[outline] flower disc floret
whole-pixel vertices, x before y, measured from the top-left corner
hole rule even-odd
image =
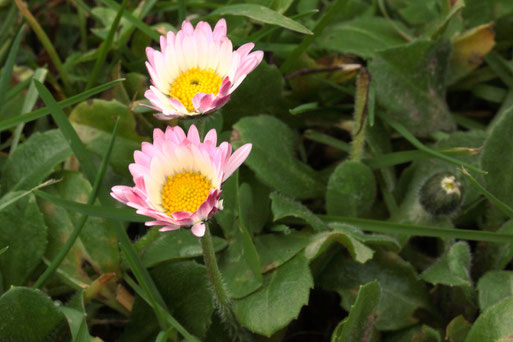
[[[171,216],[175,212],[183,211],[191,213],[195,212],[208,197],[210,191],[213,187],[210,180],[199,172],[187,171],[183,170],[183,171],[167,177],[165,182],[161,191],[162,205],[166,212]]]
[[[120,202],[137,209],[137,213],[155,219],[145,224],[149,226],[158,225],[162,226],[161,231],[175,230],[183,226],[190,227],[195,236],[203,236],[205,229],[204,222],[213,216],[218,210],[222,210],[221,185],[244,161],[248,156],[251,150],[251,144],[244,144],[232,154],[232,146],[227,142],[223,142],[217,147],[217,134],[214,129],[210,130],[202,142],[195,126],[191,125],[187,134],[179,127],[168,127],[165,132],[158,129],[154,130],[153,143],[143,142],[140,150],[134,152],[134,163],[130,164],[129,168],[136,186],[113,186],[111,195]]]
[[[170,97],[179,100],[185,107],[190,112],[194,111],[194,107],[192,102],[194,97],[197,93],[204,93],[208,94],[210,93],[217,97],[222,81],[221,77],[216,74],[212,69],[205,70],[195,67],[181,73],[171,85]]]
[[[234,51],[232,44],[226,35],[227,27],[224,19],[219,19],[213,30],[207,22],[199,22],[194,28],[189,21],[184,21],[180,30],[176,33],[170,32],[160,38],[160,50],[156,50],[150,47],[146,49],[147,59],[146,66],[151,77],[152,85],[145,93],[145,97],[152,103],[149,107],[158,111],[157,118],[164,120],[173,118],[205,114],[218,109],[227,103],[233,91],[239,86],[249,73],[255,69],[263,59],[263,51],[252,51],[254,43],[246,43]]]

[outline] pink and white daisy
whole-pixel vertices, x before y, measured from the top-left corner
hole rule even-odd
[[[160,38],[161,51],[147,47],[146,52],[148,60],[146,64],[153,85],[145,92],[145,96],[159,113],[155,115],[158,119],[167,120],[173,118],[199,115],[208,113],[221,107],[228,102],[231,94],[241,83],[249,73],[255,69],[263,58],[263,51],[249,52],[255,47],[253,43],[244,44],[234,52],[231,42],[226,35],[227,29],[225,20],[220,18],[213,31],[207,22],[199,22],[195,27],[188,21],[183,21],[181,30],[176,33],[170,32]]]
[[[196,126],[192,125],[187,134],[179,127],[167,127],[165,132],[159,129],[154,130],[153,143],[143,142],[140,150],[134,152],[135,163],[130,164],[129,169],[135,182],[135,187],[121,186],[116,186],[112,188],[111,196],[123,203],[136,209],[138,214],[144,215],[156,219],[146,223],[147,226],[162,225],[161,231],[175,230],[183,226],[192,226],[192,233],[200,238],[205,232],[204,221],[208,219],[219,210],[222,210],[221,185],[246,159],[251,151],[252,145],[248,144],[243,145],[232,154],[232,147],[230,143],[224,142],[217,146],[217,135],[215,129],[209,130],[202,143]]]

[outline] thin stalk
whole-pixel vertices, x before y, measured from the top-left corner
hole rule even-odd
[[[361,161],[364,152],[365,142],[365,134],[367,119],[370,81],[371,77],[366,68],[362,67],[357,78],[356,85],[354,123],[352,132],[353,138],[351,155],[351,159],[355,161]]]
[[[56,270],[60,265],[76,241],[88,219],[88,215],[82,215],[78,223],[63,247],[61,247],[58,254],[45,271],[38,279],[32,287],[37,289],[40,288]],[[96,175],[92,191],[89,196],[87,204],[89,205],[93,205],[98,193],[100,186],[102,183],[115,140],[120,121],[119,116],[115,123],[110,143],[106,151],[100,168]]]
[[[217,262],[211,233],[207,223],[205,222],[205,235],[200,239],[203,252],[203,256],[208,276],[210,280],[212,287],[217,309],[222,319],[228,324],[234,335],[244,333],[244,329],[239,324],[232,310],[231,301],[223,281]]]
[[[50,58],[61,78],[67,93],[69,94],[73,93],[72,87],[67,73],[59,56],[51,41],[40,25],[36,19],[28,9],[26,3],[21,0],[14,0],[19,10],[22,14],[34,32],[37,36],[44,48],[47,52]]]

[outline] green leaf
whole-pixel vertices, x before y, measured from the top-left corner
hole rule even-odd
[[[44,222],[33,195],[29,195],[0,211],[0,248],[9,246],[8,250],[0,256],[0,267],[2,274],[4,288],[8,288],[11,285],[22,285],[26,284],[31,274],[41,262],[47,243],[47,228]],[[11,196],[17,193],[10,193]]]
[[[87,314],[86,314],[83,296],[83,290],[78,290],[68,304],[59,308],[60,310],[65,316],[67,320],[72,334],[73,342],[91,342],[92,338],[89,333],[87,324],[86,319]]]
[[[117,245],[117,239],[109,222],[101,218],[89,217],[84,226],[80,235],[70,251],[59,267],[59,275],[68,281],[74,283],[76,287],[82,287],[89,284],[94,280],[83,268],[87,261],[99,274],[111,272],[121,274],[120,265],[120,257]],[[69,211],[49,201],[40,199],[38,203],[48,229],[48,244],[45,254],[46,260],[53,260],[80,220],[81,214]],[[92,187],[82,174],[75,172],[64,172],[62,181],[48,188],[46,192],[64,199],[76,202],[86,202]]]
[[[245,117],[233,126],[241,139],[236,144],[253,143],[252,151],[245,163],[254,171],[261,182],[287,195],[299,199],[317,197],[322,194],[324,186],[319,181],[315,171],[305,164],[296,159],[293,152],[293,148],[297,138],[293,131],[284,123],[273,117],[265,115],[254,117]]]
[[[507,175],[513,173],[513,155],[506,152],[513,147],[513,142],[511,138],[513,131],[513,107],[501,117],[502,118],[493,125],[485,142],[481,154],[481,161],[482,167],[489,172],[484,178],[487,190],[504,202],[509,206],[513,206],[513,179]]]
[[[179,229],[181,230],[160,233],[160,235],[157,239],[146,246],[142,252],[141,257],[142,262],[145,267],[152,267],[162,262],[166,261],[182,259],[188,258],[199,257],[203,255],[200,240],[196,237],[187,229]],[[226,240],[215,236],[213,236],[214,248],[216,252],[223,250],[227,245]]]
[[[406,42],[397,32],[389,20],[381,17],[368,17],[362,16],[349,21],[345,21],[331,26],[326,30],[316,39],[316,43],[320,48],[332,51],[349,54],[354,54],[364,58],[374,57],[375,53],[378,51],[406,44]]]
[[[360,287],[355,303],[351,307],[348,317],[341,322],[336,328],[331,340],[331,342],[360,341],[371,341],[376,332],[374,325],[377,318],[377,313],[376,308],[379,302],[380,294],[381,290],[378,281],[374,281]]]
[[[270,195],[272,202],[272,210],[274,217],[274,221],[276,221],[286,217],[296,217],[302,219],[312,227],[314,231],[320,232],[318,231],[329,230],[328,226],[305,206],[299,202],[296,201],[277,192],[275,192]]]
[[[259,290],[244,298],[239,300],[234,300],[233,305],[234,312],[241,323],[250,330],[256,333],[269,337],[277,331],[288,325],[294,319],[298,316],[302,306],[307,304],[310,290],[313,286],[313,279],[308,265],[308,261],[303,255],[299,254],[297,256],[272,272],[264,275],[264,284]]]
[[[441,284],[451,286],[471,286],[472,282],[469,271],[471,260],[470,248],[466,242],[461,241],[454,244],[447,253],[438,259],[438,260],[422,273],[420,277],[426,281],[436,285],[437,284]]]
[[[445,78],[451,49],[449,43],[439,43],[420,40],[401,47],[397,47],[378,52],[369,65],[369,68],[376,86],[376,99],[385,109],[389,111],[391,116],[402,124],[415,135],[426,136],[437,130],[451,130],[455,128],[455,124],[452,118],[445,100]]]
[[[53,172],[55,166],[67,159],[72,153],[63,136],[58,130],[51,130],[44,133],[35,133],[24,143],[17,148],[8,158],[3,168],[1,183],[3,190],[23,190],[32,188],[40,184],[47,176]]]
[[[479,280],[477,287],[479,294],[479,306],[482,311],[508,297],[513,297],[513,272],[509,271],[491,271],[482,276]]]
[[[206,271],[205,266],[200,265],[193,261],[179,261],[166,263],[157,266],[151,270],[151,274],[159,290],[170,309],[188,331],[199,337],[205,336],[207,329],[211,322],[211,317],[214,310],[214,304],[209,282]]]
[[[241,298],[246,296],[261,287],[263,280],[261,273],[255,274],[252,266],[248,260],[253,255],[248,255],[249,252],[244,248],[243,237],[241,232],[238,232],[238,228],[235,228],[238,233],[231,240],[227,249],[220,255],[219,266],[222,274],[230,297],[233,298]],[[238,222],[233,222],[234,226],[238,227]]]
[[[292,230],[290,234],[267,234],[261,235],[255,238],[255,245],[259,253],[261,265],[262,265],[261,272],[266,273],[274,269],[279,267],[300,252],[308,243],[310,239],[306,234]]]
[[[0,299],[0,340],[4,341],[29,342],[60,341],[69,341],[71,337],[67,327],[67,323],[64,316],[54,304],[51,298],[37,290],[21,287],[12,287],[8,292],[4,293]]]
[[[462,315],[456,317],[447,325],[446,332],[446,340],[450,342],[465,342],[465,339],[472,325],[467,321],[465,319]]]
[[[466,342],[503,342],[510,341],[513,334],[513,326],[510,320],[513,315],[513,297],[510,297],[498,303],[487,308],[477,319],[474,323],[465,341]]]
[[[397,332],[390,335],[385,341],[388,342],[442,342],[442,338],[440,337],[440,333],[436,330],[426,325],[419,325],[414,327]]]
[[[374,251],[359,241],[346,231],[344,226],[338,225],[332,232],[322,232],[312,236],[311,241],[305,250],[305,255],[310,261],[316,258],[321,254],[331,245],[335,242],[337,242],[345,247],[354,260],[361,263],[364,263],[373,258]]]
[[[326,194],[326,210],[329,215],[354,216],[358,216],[367,211],[372,207],[375,199],[377,190],[374,175],[368,166],[358,161],[345,161],[339,164],[330,176],[328,183]]]
[[[253,4],[236,4],[232,5],[226,5],[217,9],[210,13],[210,16],[216,15],[221,16],[229,15],[244,16],[256,21],[279,26],[286,28],[290,30],[309,35],[313,34],[310,30],[301,24],[291,19],[286,17],[279,13],[261,5]]]
[[[381,290],[381,296],[378,308],[378,318],[375,325],[379,330],[387,331],[401,329],[413,325],[419,321],[414,314],[417,309],[431,309],[427,289],[424,283],[420,281],[413,267],[393,252],[376,252],[373,259],[363,264],[356,262],[349,258],[345,257],[343,252],[339,252],[331,261],[319,276],[319,285],[325,289],[337,291],[342,297],[341,306],[348,311],[354,302],[359,286],[376,279],[379,283]]]
[[[128,176],[128,164],[133,161],[133,151],[140,148],[140,144],[142,139],[136,132],[136,123],[133,115],[128,107],[114,100],[110,101],[95,99],[94,100],[82,102],[74,108],[69,118],[78,134],[80,138],[89,149],[100,155],[102,155],[110,139],[113,126],[117,118],[120,117],[119,135],[116,140],[111,158],[110,163],[116,173]]]

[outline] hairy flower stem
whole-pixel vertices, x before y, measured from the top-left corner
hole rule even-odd
[[[229,327],[230,333],[239,340],[247,340],[247,333],[243,327],[239,323],[235,317],[231,307],[231,301],[223,281],[217,262],[211,234],[207,223],[205,223],[205,234],[201,239],[201,244],[203,252],[204,261],[209,279],[211,283],[216,304],[216,307],[221,318]]]

